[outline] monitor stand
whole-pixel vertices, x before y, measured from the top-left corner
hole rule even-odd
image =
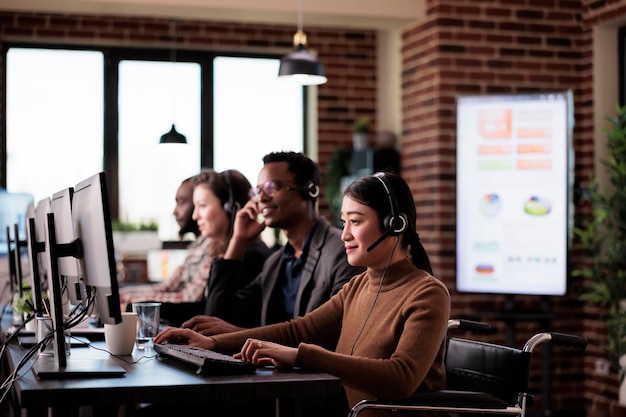
[[[127,372],[123,367],[107,359],[68,358],[67,362],[65,367],[59,367],[58,362],[54,355],[39,355],[34,368],[35,372],[39,378],[44,379],[81,378],[90,378],[121,377]]]

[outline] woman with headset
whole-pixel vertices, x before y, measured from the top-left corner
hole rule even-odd
[[[450,295],[444,284],[432,275],[431,265],[416,231],[416,208],[410,189],[401,177],[392,173],[379,173],[358,178],[344,192],[341,216],[344,227],[342,234],[349,264],[368,267],[365,272],[354,277],[334,296],[319,308],[295,320],[238,332],[207,337],[186,329],[166,329],[156,337],[155,344],[168,340],[225,352],[238,352],[234,356],[261,366],[298,367],[314,369],[338,376],[345,390],[347,404],[329,409],[320,404],[321,408],[307,407],[307,411],[321,415],[346,416],[347,409],[363,399],[384,398],[389,399],[409,397],[413,392],[443,389],[445,382],[444,354],[447,325],[450,313]]]
[[[231,235],[235,213],[250,199],[251,185],[242,173],[236,170],[228,170],[220,173],[210,169],[206,169],[191,179],[193,188],[193,207],[192,218],[197,224],[200,235],[192,244],[183,264],[177,268],[173,275],[161,283],[153,285],[145,285],[124,287],[119,290],[123,310],[129,309],[129,303],[141,301],[157,301],[163,303],[161,307],[161,317],[173,324],[178,323],[204,310],[203,298],[207,285],[211,263],[214,258],[223,255]],[[247,250],[247,267],[257,274],[266,259],[272,251],[260,238],[249,244]]]

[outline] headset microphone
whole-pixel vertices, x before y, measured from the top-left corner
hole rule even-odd
[[[389,228],[378,238],[378,239],[369,246],[367,247],[366,251],[369,252],[372,250],[381,243],[384,239],[390,235],[391,235],[394,230],[395,229]]]

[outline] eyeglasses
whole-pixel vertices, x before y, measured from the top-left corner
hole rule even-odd
[[[273,180],[269,180],[260,185],[257,186],[251,190],[254,194],[256,196],[260,195],[262,191],[267,197],[272,197],[278,191],[282,188],[289,191],[289,190],[300,191],[301,189],[297,187],[284,186],[278,181]]]

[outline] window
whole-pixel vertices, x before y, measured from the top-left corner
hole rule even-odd
[[[103,149],[103,53],[93,51],[77,51],[10,48],[7,54],[7,72],[6,76],[7,94],[6,105],[7,145],[7,190],[14,192],[26,192],[32,194],[36,202],[62,189],[75,184],[80,180],[102,169]]]
[[[159,223],[159,232],[163,240],[173,239],[178,231],[178,226],[173,216],[175,193],[182,180],[200,171],[200,160],[201,72],[198,63],[181,63],[122,60],[119,65],[119,138],[118,142],[119,162],[119,218],[126,222],[138,223],[155,220]],[[159,144],[159,137],[170,130],[172,124],[176,124],[176,129],[186,137],[188,144]]]
[[[178,228],[172,214],[176,189],[181,181],[204,167],[219,170],[240,169],[254,186],[264,153],[279,150],[304,151],[304,88],[276,81],[279,59],[272,57],[219,56],[205,52],[179,51],[177,62],[169,62],[169,51],[113,49],[91,50],[54,49],[14,46],[6,52],[7,128],[6,188],[10,191],[32,193],[36,202],[101,170],[107,171],[112,216],[123,221],[134,222],[158,221],[161,240],[175,239]],[[159,145],[159,137],[170,129],[172,124],[187,137],[188,145]]]
[[[277,80],[279,60],[271,59],[224,57],[217,57],[214,62],[214,151],[214,167],[219,171],[234,168],[239,169],[248,179],[252,185],[256,185],[258,173],[262,167],[262,156],[272,151],[290,150],[295,151],[303,151],[302,133],[304,128],[302,88]]]

